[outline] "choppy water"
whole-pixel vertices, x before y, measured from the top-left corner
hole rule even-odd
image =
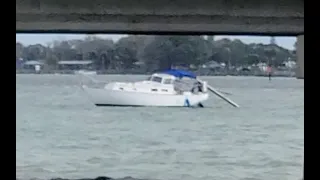
[[[267,78],[249,77],[210,77],[204,78],[217,88],[234,94],[229,97],[241,105],[240,109],[233,108],[218,98],[213,98],[205,104],[206,108],[200,109],[176,108],[144,108],[122,107],[96,107],[91,104],[83,93],[77,86],[78,82],[76,76],[68,75],[17,75],[17,86],[16,93],[17,97],[16,156],[16,169],[17,177],[23,179],[37,178],[46,179],[55,177],[76,178],[104,176],[116,177],[133,176],[131,177],[165,180],[237,180],[241,179],[274,180],[296,180],[302,178],[302,170],[304,139],[304,89],[303,80],[284,78],[276,78],[269,82]],[[96,76],[101,80],[142,80],[145,76]]]

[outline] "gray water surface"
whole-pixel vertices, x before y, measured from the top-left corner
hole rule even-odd
[[[218,89],[231,93],[230,97],[242,107],[237,109],[214,96],[204,104],[205,108],[167,108],[101,107],[94,107],[78,86],[79,82],[77,76],[71,75],[16,75],[17,85],[16,93],[17,97],[16,147],[16,168],[17,178],[26,179],[34,178],[47,179],[56,177],[75,178],[104,176],[117,177],[131,176],[137,178],[165,180],[237,180],[241,179],[274,180],[296,180],[302,178],[302,170],[304,139],[304,89],[303,80],[287,78],[274,78],[270,83],[267,78],[257,77],[202,77]],[[110,75],[106,76],[95,76],[95,78],[105,81],[128,81],[145,79],[145,76],[133,76]]]

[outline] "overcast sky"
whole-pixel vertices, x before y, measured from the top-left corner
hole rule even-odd
[[[41,44],[46,45],[46,43],[51,42],[54,40],[62,40],[81,39],[83,38],[87,35],[81,34],[76,35],[64,34],[16,34],[16,42],[19,42],[25,45],[36,44],[40,43]],[[264,36],[215,36],[215,39],[227,38],[232,39],[239,39],[245,43],[259,43],[268,44],[270,41],[270,37]],[[294,44],[296,40],[296,37],[276,37],[276,41],[278,45],[286,48],[292,50]],[[104,38],[112,39],[115,41],[126,35],[114,35],[108,34],[110,35],[95,35]]]

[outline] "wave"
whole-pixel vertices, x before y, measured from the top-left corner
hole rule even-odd
[[[49,180],[152,180],[150,179],[139,179],[128,176],[129,177],[118,178],[114,178],[102,176],[95,178],[84,178],[76,179],[60,178],[56,178],[46,179]],[[32,178],[30,179],[15,179],[18,180],[46,180],[44,179]]]

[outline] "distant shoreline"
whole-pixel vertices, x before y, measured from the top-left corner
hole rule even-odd
[[[211,73],[213,74],[200,74],[197,76],[218,77],[231,76],[236,77],[234,76],[249,77],[268,77],[268,75],[266,74],[260,73],[262,74],[246,73],[238,73],[240,74],[233,73],[229,74],[215,73],[217,74]],[[16,71],[16,74],[25,74],[44,75],[50,75],[48,74],[55,75],[77,75],[73,72],[42,72],[38,73],[33,71]],[[117,73],[113,72],[114,73],[97,73],[97,75],[138,75],[149,75],[153,73],[129,73],[131,72],[125,73],[126,72],[121,73]],[[296,77],[294,73],[275,73],[271,76],[274,77],[283,77],[294,78]],[[302,79],[304,78],[299,78]]]

